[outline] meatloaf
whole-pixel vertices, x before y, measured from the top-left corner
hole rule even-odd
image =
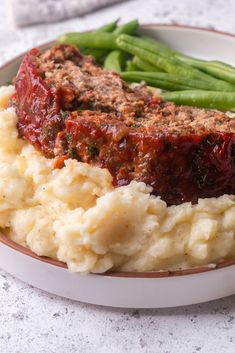
[[[133,180],[142,181],[151,186],[153,194],[161,196],[169,205],[178,204],[188,201],[195,203],[199,198],[216,197],[226,193],[235,194],[235,122],[222,112],[175,105],[153,95],[144,84],[132,89],[114,72],[105,70],[95,64],[91,56],[82,56],[77,48],[69,45],[58,45],[42,53],[35,48],[25,56],[15,80],[16,92],[13,101],[18,117],[18,130],[20,135],[49,157],[56,157],[56,166],[61,167],[65,158],[72,158],[108,169],[112,175],[114,186],[126,185]]]

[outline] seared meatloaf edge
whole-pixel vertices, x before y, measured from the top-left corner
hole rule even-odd
[[[170,205],[190,201],[194,203],[200,198],[217,197],[223,194],[235,194],[235,122],[222,112],[183,106],[177,106],[173,103],[163,102],[160,97],[154,97],[144,84],[132,90],[115,72],[105,70],[95,64],[91,56],[82,56],[77,48],[69,45],[57,45],[41,54],[37,49],[31,50],[24,59],[15,80],[16,92],[12,101],[18,116],[18,130],[20,135],[31,143],[48,157],[56,157],[58,167],[67,158],[72,158],[108,169],[112,175],[114,186],[126,185],[133,180],[142,181],[151,186],[153,194],[158,195]]]

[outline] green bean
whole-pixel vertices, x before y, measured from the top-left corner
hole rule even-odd
[[[117,39],[117,43],[121,48],[125,46],[130,50],[142,50],[142,56],[139,55],[141,58],[149,62],[154,65],[156,65],[167,72],[174,73],[178,73],[183,74],[189,77],[201,78],[202,79],[211,80],[210,76],[200,72],[200,71],[189,66],[190,65],[183,64],[178,60],[172,57],[161,51],[153,44],[145,40],[139,38],[135,38],[124,34]],[[143,57],[145,54],[145,58]],[[133,54],[138,55],[139,54]]]
[[[144,37],[142,38],[150,44],[155,45],[155,50],[165,56],[169,55],[173,56],[177,59],[184,63],[202,71],[216,78],[235,84],[235,68],[231,65],[224,63],[220,61],[210,61],[199,59],[194,58],[181,53],[169,47],[163,43],[155,39],[148,37]]]
[[[125,50],[133,55],[139,56],[142,60],[145,60],[151,64],[160,68],[168,72],[172,72],[175,73],[177,72],[179,67],[182,67],[180,62],[177,60],[169,58],[167,61],[165,57],[158,55],[151,50],[149,52],[149,47],[150,43],[147,43],[141,39],[132,37],[124,34],[120,36],[117,40],[117,44],[121,49]],[[191,69],[190,72],[192,72]]]
[[[153,38],[146,36],[141,36],[144,40],[156,46],[160,51],[166,55],[170,55],[174,54],[178,59],[183,61],[184,60],[190,65],[194,66],[194,65],[206,63],[207,64],[213,64],[213,66],[233,72],[235,71],[235,67],[231,65],[217,60],[213,60],[209,61],[195,58],[184,54],[171,48],[164,43],[161,42],[154,38]]]
[[[97,62],[98,61],[106,55],[107,55],[107,51],[103,49],[97,49],[85,48],[82,52],[87,55],[91,55],[96,58]],[[94,33],[109,33],[113,32],[116,28],[117,26],[118,20],[116,20],[99,28],[94,31]]]
[[[110,70],[120,72],[122,71],[122,67],[124,66],[125,56],[123,52],[124,51],[116,50],[111,52],[110,52],[106,58],[104,64],[104,68]],[[131,34],[135,33],[138,27],[138,23],[137,19],[132,21],[128,22],[119,27],[115,29],[113,33],[116,35],[119,35],[123,33],[130,34]]]
[[[137,56],[134,56],[133,61],[133,62],[137,67],[143,71],[150,72],[162,72],[162,70],[144,60],[143,60]],[[134,70],[137,71],[139,70]]]
[[[165,56],[166,58],[170,57],[180,61],[182,65],[186,65],[189,69],[191,67],[196,75],[200,74],[200,79],[210,80],[214,82],[220,83],[220,84],[225,86],[227,84],[230,91],[235,91],[235,86],[230,84],[235,83],[234,78],[235,80],[235,75],[232,76],[231,74],[227,73],[227,75],[221,71],[221,64],[225,68],[231,72],[231,66],[220,62],[216,62],[209,64],[205,65],[206,61],[195,59],[180,53],[168,47],[164,44],[152,38],[147,37],[143,37],[145,43],[143,47],[159,55]],[[191,65],[193,61],[194,65]],[[231,83],[228,83],[229,79]],[[197,62],[197,65],[194,63]]]
[[[227,63],[222,62],[217,60],[212,60],[214,61],[208,61],[206,62],[212,63],[217,66],[221,68],[222,70],[222,68],[227,70],[233,72],[235,71],[235,67],[234,66]]]
[[[82,52],[86,55],[90,55],[93,56],[96,60],[98,62],[102,62],[102,60],[101,59],[105,57],[108,53],[110,51],[108,51],[104,49],[97,49],[87,48]]]
[[[166,60],[166,59],[156,55],[155,54],[144,49],[136,45],[140,43],[136,42],[138,43],[133,43],[132,41],[133,37],[130,37],[125,35],[121,35],[117,40],[117,44],[122,50],[126,51],[131,54],[139,57],[143,60],[145,60],[149,63],[155,66],[155,65],[168,72],[172,72],[176,73],[177,66],[175,62],[175,61],[170,60],[172,59]]]
[[[235,87],[229,83],[213,78],[208,75],[181,62],[177,59],[171,57],[161,56],[155,52],[154,45],[150,43],[147,43],[141,39],[132,37],[124,34],[117,38],[117,44],[121,49],[139,57],[144,60],[148,61],[150,64],[155,65],[168,73],[172,73],[185,78],[185,79],[190,78],[198,79],[206,81],[213,82],[216,86],[216,90],[229,91],[234,91]]]
[[[123,79],[128,82],[140,82],[145,81],[149,86],[154,87],[160,88],[166,90],[173,91],[193,89],[192,88],[187,85],[184,85],[180,83],[177,84],[169,80],[163,79],[165,80],[157,79],[159,80],[149,78],[147,79],[141,79],[140,75],[138,74],[142,72],[126,71],[128,72],[122,72],[121,75],[122,79]]]
[[[114,21],[102,26],[95,30],[93,31],[96,33],[110,33],[114,31],[116,29],[118,21],[120,20],[118,19]]]
[[[81,51],[86,55],[90,55],[93,56],[96,60],[97,61],[99,62],[106,54],[107,56],[108,51],[104,49],[97,49],[87,48]]]
[[[172,91],[179,90],[190,90],[194,88],[185,83],[179,81],[181,80],[175,81],[169,78],[163,77],[154,78],[149,75],[146,76],[146,72],[136,71],[125,71],[127,72],[122,72],[121,75],[122,79],[123,79],[128,82],[139,82],[137,83],[144,81],[150,86]],[[153,74],[155,73],[151,73],[149,74]],[[165,74],[168,75],[170,74]]]
[[[175,52],[174,54],[175,58],[176,56],[180,61],[185,62],[192,66],[200,66],[201,69],[202,65],[211,65],[216,68],[228,71],[229,72],[234,73],[235,71],[235,67],[234,67],[231,65],[224,63],[220,61],[213,60],[209,61],[192,57],[179,52]]]
[[[180,53],[178,53],[174,56],[181,61],[203,71],[212,76],[231,83],[235,85],[235,68],[230,65],[217,61],[208,61],[189,57]]]
[[[126,23],[121,26],[116,28],[113,33],[117,35],[124,34],[122,33],[129,34],[134,34],[138,28],[139,25],[138,20],[133,20],[131,21]]]
[[[121,75],[123,79],[132,82],[138,82],[145,81],[149,85],[155,87],[161,88],[167,90],[179,90],[186,89],[190,90],[194,89],[207,90],[214,90],[214,84],[207,82],[199,80],[193,79],[185,79],[176,75],[167,73],[151,72],[146,72],[130,71],[128,72],[123,72]]]
[[[225,92],[227,93],[211,91],[191,90],[187,91],[170,92],[162,93],[163,98],[167,101],[172,101],[179,105],[187,105],[191,106],[208,108],[221,110],[224,111],[235,111],[235,92]]]
[[[128,60],[126,64],[126,71],[140,71],[139,67],[136,66],[133,60]]]
[[[96,49],[86,48],[81,51],[86,55],[92,55],[98,61],[104,57],[108,53],[107,50],[103,49]],[[111,22],[99,28],[94,31],[96,33],[110,33],[114,31],[117,26],[118,20]]]
[[[104,64],[104,68],[108,70],[119,72],[121,72],[125,62],[125,55],[123,51],[119,50],[113,50],[115,51],[111,51],[106,58]]]
[[[161,42],[154,38],[147,36],[141,36],[141,40],[142,39],[146,42],[150,44],[154,45],[154,47],[156,51],[156,53],[161,52],[161,54],[164,54],[164,56],[168,56],[176,53],[177,52],[173,49],[167,46],[165,43]]]
[[[59,37],[58,40],[59,42],[64,43],[73,44],[79,47],[85,47],[84,53],[86,54],[93,55],[98,61],[108,53],[108,51],[104,49],[117,49],[116,40],[117,36],[123,33],[133,34],[137,30],[138,26],[138,20],[133,20],[117,28],[116,29],[116,25],[117,21],[111,23],[107,25],[100,28],[94,32],[78,33],[68,33]],[[113,33],[105,34],[108,32],[112,32],[113,29],[114,31]]]
[[[119,49],[116,43],[116,40],[118,36],[112,33],[98,32],[100,33],[89,32],[86,32],[82,33],[67,33],[59,37],[58,40],[60,43],[64,43],[76,45],[78,47],[84,47],[100,49]]]

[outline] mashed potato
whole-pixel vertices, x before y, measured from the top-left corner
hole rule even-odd
[[[67,160],[63,169],[53,169],[53,160],[46,159],[29,144],[19,139],[17,135],[15,110],[11,108],[6,108],[14,87],[1,87],[0,92],[0,225],[2,232],[18,243],[29,248],[39,255],[45,255],[65,262],[71,271],[85,273],[91,272],[101,273],[110,269],[128,271],[148,271],[185,268],[213,263],[235,256],[235,196],[225,195],[218,198],[202,199],[195,206],[189,203],[168,207],[159,197],[151,196],[151,188],[140,182],[132,182],[127,186],[113,188],[111,175],[108,171],[72,160]]]

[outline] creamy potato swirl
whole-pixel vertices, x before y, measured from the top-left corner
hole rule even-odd
[[[28,143],[18,138],[16,126],[17,118],[13,108],[7,108],[10,98],[14,91],[14,86],[0,88],[0,226],[3,233],[18,243],[29,248],[37,254],[51,257],[67,263],[69,270],[82,273],[101,273],[108,270],[137,271],[152,271],[168,269],[180,269],[214,263],[235,256],[235,197],[231,195],[224,195],[218,198],[200,199],[197,204],[186,203],[176,206],[167,207],[166,203],[159,198],[151,195],[151,188],[140,182],[132,182],[127,186],[116,188],[112,187],[112,177],[107,170],[69,159],[65,163],[65,167],[61,169],[53,169],[53,159],[47,159],[38,152]]]

